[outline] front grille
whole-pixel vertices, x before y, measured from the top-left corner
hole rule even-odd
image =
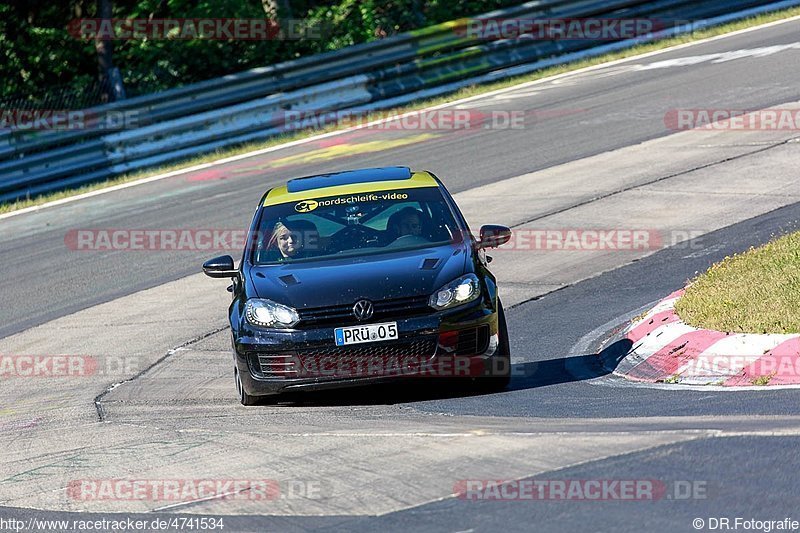
[[[458,340],[455,354],[461,356],[470,356],[483,354],[488,349],[489,339],[489,327],[485,324],[476,328],[467,329],[459,331]]]
[[[386,375],[398,372],[415,371],[435,355],[437,344],[435,339],[419,339],[410,342],[382,343],[344,347],[328,347],[299,351],[297,355],[304,374],[310,376],[361,377],[365,376]]]
[[[390,375],[394,372],[409,372],[418,369],[423,364],[432,359],[436,352],[437,344],[436,339],[417,339],[412,341],[368,344],[343,347],[328,346],[288,353],[274,354],[258,353],[254,354],[258,364],[257,372],[263,377],[272,378],[322,377],[361,377],[381,375]]]
[[[428,304],[428,295],[402,298],[373,301],[374,313],[369,321],[383,320],[423,315],[434,311]],[[299,309],[300,322],[298,328],[306,326],[318,326],[328,324],[345,325],[359,323],[353,314],[354,302],[349,304],[333,306]]]

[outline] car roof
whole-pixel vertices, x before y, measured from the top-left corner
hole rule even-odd
[[[316,198],[390,190],[396,190],[426,187],[439,187],[438,181],[427,171],[413,171],[406,167],[383,167],[362,169],[298,178],[288,181],[286,185],[277,187],[269,191],[264,200],[263,205],[267,206]]]

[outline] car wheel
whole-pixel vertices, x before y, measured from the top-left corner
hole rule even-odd
[[[485,390],[492,391],[500,391],[506,389],[510,382],[511,368],[510,346],[506,321],[503,306],[498,298],[498,329],[499,339],[498,352],[493,356],[492,369],[501,371],[504,374],[498,376],[494,375],[490,377],[480,378],[478,385]]]
[[[257,397],[249,395],[245,390],[242,383],[239,373],[238,367],[234,364],[234,376],[237,393],[239,400],[242,405],[248,406],[257,405]]]

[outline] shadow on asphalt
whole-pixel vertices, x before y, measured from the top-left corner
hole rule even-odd
[[[591,379],[609,374],[615,365],[602,364],[597,354],[588,354],[512,365],[512,377],[510,385],[504,391],[488,391],[480,388],[480,384],[470,379],[459,380],[417,379],[407,379],[377,385],[359,386],[321,391],[285,393],[275,400],[266,399],[262,404],[276,406],[331,406],[388,405],[507,393]],[[622,344],[616,343],[606,350],[613,348],[611,353],[616,354],[622,349],[620,360],[627,352]]]
[[[514,391],[538,388],[596,378],[609,373],[601,368],[597,354],[588,354],[561,358],[551,359],[514,365],[516,374],[507,390]],[[576,372],[577,368],[582,372]]]
[[[429,379],[423,380],[408,380],[404,381],[365,386],[309,392],[284,393],[278,400],[266,399],[263,404],[274,406],[353,406],[376,405],[391,405],[401,403],[408,403],[473,396],[483,394],[480,390],[476,390],[465,383],[444,383]]]
[[[597,358],[605,373],[613,372],[625,358],[630,351],[633,345],[632,341],[626,338],[622,338],[611,344],[602,350]]]

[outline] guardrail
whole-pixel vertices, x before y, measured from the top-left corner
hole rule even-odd
[[[462,32],[466,19],[454,21],[368,43],[114,103],[84,111],[91,119],[82,130],[33,132],[0,131],[0,201],[12,200],[112,177],[242,143],[265,139],[285,132],[285,113],[292,110],[306,115],[347,110],[360,112],[398,106],[418,99],[449,93],[465,86],[522,74],[558,63],[623,48],[644,40],[655,39],[770,10],[799,5],[800,0],[767,3],[750,0],[579,0],[540,0],[474,17],[480,19],[541,18],[643,18],[687,21],[643,38],[616,41],[507,39],[488,42]],[[92,126],[124,113],[135,113],[138,127],[111,132]]]

